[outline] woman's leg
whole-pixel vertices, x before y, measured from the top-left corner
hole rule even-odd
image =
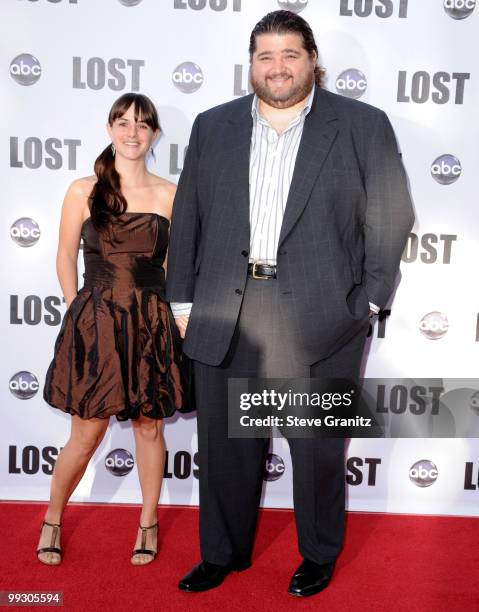
[[[74,490],[81,479],[92,456],[104,437],[109,421],[108,419],[92,419],[84,420],[74,414],[72,418],[70,438],[60,453],[56,462],[52,477],[49,505],[45,517],[45,522],[53,524],[60,524],[65,506]],[[45,525],[41,532],[38,548],[49,547],[51,544],[53,528]],[[56,553],[42,553],[38,556],[42,562],[49,564],[56,564],[60,562],[60,556]],[[59,547],[59,533],[54,545]]]
[[[163,434],[163,421],[148,418],[142,415],[137,420],[132,421],[136,447],[136,458],[143,503],[140,519],[140,526],[149,527],[157,523],[157,510],[164,471],[165,457],[165,444]],[[145,532],[146,537],[145,548],[157,552],[157,529],[152,529]],[[151,555],[137,554],[131,560],[136,564],[144,564],[154,560]],[[139,529],[135,549],[141,548],[142,533]]]

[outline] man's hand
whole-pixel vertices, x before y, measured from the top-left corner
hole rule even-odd
[[[183,316],[179,316],[175,317],[175,322],[180,332],[181,339],[182,338],[184,338],[189,319],[189,317],[185,315],[181,315]]]

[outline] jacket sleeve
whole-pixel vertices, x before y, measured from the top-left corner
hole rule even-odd
[[[193,302],[195,279],[195,262],[200,232],[198,202],[199,126],[199,116],[197,116],[193,125],[183,169],[179,181],[173,205],[172,218],[169,241],[166,300],[170,302]]]
[[[393,130],[386,114],[380,110],[368,146],[368,153],[364,173],[364,179],[367,196],[367,204],[364,227],[365,253],[363,281],[369,301],[383,309],[393,291],[402,253],[414,221],[414,214],[404,169]]]

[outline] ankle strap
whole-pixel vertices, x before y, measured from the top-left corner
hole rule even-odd
[[[139,526],[142,531],[144,531],[158,527],[158,522],[148,527],[144,527],[140,525],[141,526]]]
[[[61,523],[57,524],[53,524],[48,522],[44,520],[42,523],[42,528],[45,525],[52,527],[61,527]]]

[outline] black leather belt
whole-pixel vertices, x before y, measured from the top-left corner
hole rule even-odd
[[[248,275],[253,278],[258,279],[272,279],[276,278],[276,265],[274,265],[263,263],[249,263],[248,268]]]

